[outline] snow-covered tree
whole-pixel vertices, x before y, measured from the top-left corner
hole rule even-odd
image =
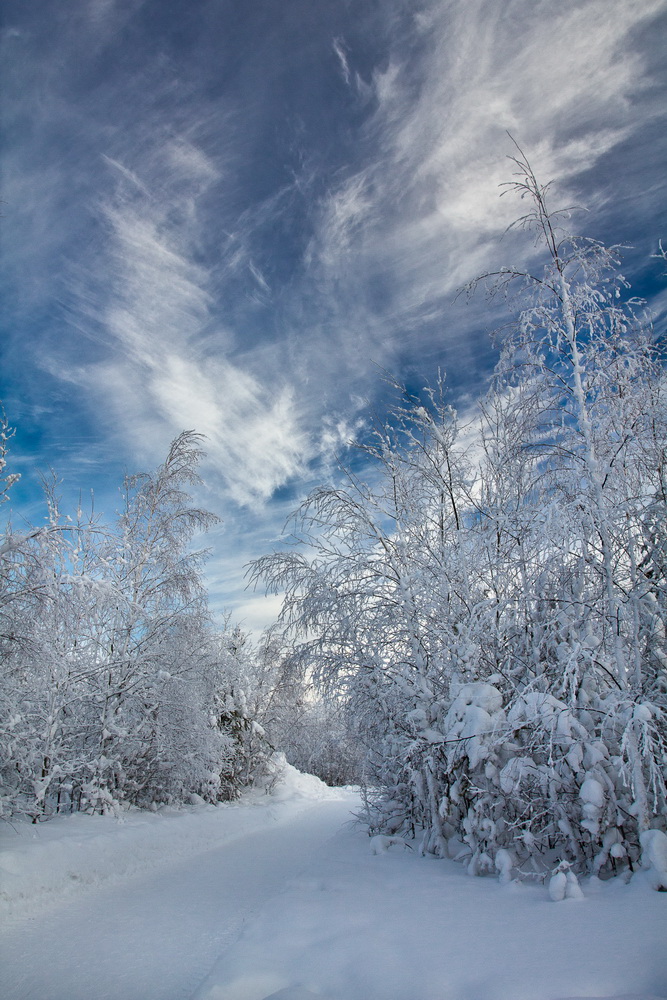
[[[0,599],[2,688],[0,716],[3,809],[42,818],[62,809],[114,810],[124,803],[143,805],[200,797],[212,801],[233,796],[252,777],[266,756],[241,695],[243,665],[233,649],[233,637],[213,628],[201,573],[204,553],[191,550],[192,538],[216,519],[193,503],[189,490],[198,484],[197,466],[201,455],[199,435],[186,431],[173,441],[165,462],[154,473],[128,477],[123,487],[123,508],[115,525],[105,525],[92,509],[87,515],[80,508],[73,518],[62,513],[54,483],[46,486],[47,517],[44,525],[17,536],[8,528],[2,550],[2,592]]]
[[[667,453],[666,384],[640,305],[627,297],[615,250],[564,231],[565,215],[548,208],[548,189],[539,185],[527,161],[519,154],[512,189],[530,204],[520,224],[534,232],[542,257],[538,269],[506,268],[482,278],[518,295],[518,320],[504,342],[491,386],[462,438],[441,388],[399,405],[363,448],[375,471],[366,483],[346,470],[340,485],[316,489],[296,513],[297,548],[264,557],[255,564],[255,576],[285,597],[281,621],[300,659],[324,688],[347,700],[368,749],[370,829],[390,835],[421,829],[423,850],[466,858],[470,872],[551,871],[560,863],[597,872],[637,862],[642,832],[665,824],[666,735],[665,457]]]

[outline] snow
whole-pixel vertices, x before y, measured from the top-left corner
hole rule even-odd
[[[549,894],[551,899],[556,902],[566,899],[567,879],[564,871],[557,870],[552,876],[549,883]]]
[[[121,819],[77,815],[39,825],[5,824],[1,832],[3,997],[9,1000],[337,1000],[542,1000],[608,998],[634,1000],[667,997],[666,894],[652,891],[650,872],[640,872],[630,881],[581,879],[582,899],[552,903],[546,884],[471,877],[454,861],[420,857],[391,838],[379,855],[352,814],[360,805],[358,793],[350,789],[332,790],[282,764],[270,793],[259,790],[234,804],[127,814]],[[512,859],[509,855],[501,873],[509,875]]]
[[[515,861],[512,855],[508,850],[501,848],[496,852],[495,861],[495,867],[498,873],[499,879],[502,884],[510,884],[512,871]]]
[[[605,795],[603,787],[595,777],[587,776],[580,789],[579,796],[584,803],[589,804],[597,809],[603,808],[605,803]]]
[[[288,764],[282,755],[277,755],[268,784],[275,783],[269,798],[261,787],[246,795],[241,803],[225,803],[215,806],[205,804],[189,809],[162,809],[154,813],[132,809],[115,821],[108,817],[77,814],[61,817],[39,825],[17,822],[0,826],[0,917],[4,924],[18,918],[42,913],[49,907],[78,894],[82,888],[92,888],[130,878],[212,849],[267,828],[267,824],[290,822],[305,808],[322,799],[337,795],[315,776],[302,774]]]
[[[553,901],[558,902],[567,899],[583,900],[585,898],[577,877],[575,873],[571,871],[569,862],[563,861],[558,865],[550,879],[548,889],[550,897]]]
[[[642,863],[648,870],[650,882],[654,889],[661,891],[667,891],[667,834],[654,828],[643,832],[640,836],[642,851]]]
[[[370,849],[372,854],[377,855],[385,854],[392,845],[401,845],[405,848],[413,850],[412,845],[402,837],[396,836],[374,835],[370,841]]]

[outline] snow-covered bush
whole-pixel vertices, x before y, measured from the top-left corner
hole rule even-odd
[[[374,835],[420,835],[423,851],[463,858],[471,872],[549,873],[561,862],[576,871],[609,872],[638,863],[641,834],[665,827],[667,763],[667,384],[647,327],[623,295],[625,285],[613,250],[561,230],[527,162],[519,157],[516,190],[531,206],[521,223],[533,229],[546,255],[542,270],[504,268],[488,278],[504,289],[517,284],[522,298],[515,330],[505,339],[493,381],[463,437],[440,384],[419,398],[403,400],[361,449],[375,462],[376,475],[367,482],[344,470],[342,484],[317,489],[294,517],[303,548],[267,556],[255,563],[256,577],[285,596],[281,622],[298,658],[323,687],[345,700],[367,747],[368,821]]]
[[[174,440],[164,464],[153,473],[126,478],[123,491],[123,508],[115,527],[105,526],[97,516],[79,510],[74,519],[62,514],[54,487],[47,488],[47,524],[15,536],[9,528],[0,547],[0,803],[4,814],[20,812],[41,820],[60,810],[114,811],[128,803],[140,805],[185,801],[194,795],[209,801],[232,797],[260,771],[268,751],[253,718],[243,703],[244,665],[232,634],[217,634],[211,621],[201,575],[202,554],[190,550],[192,538],[216,519],[194,505],[188,489],[197,483],[200,437],[188,431]],[[6,434],[0,422],[0,453],[3,463]]]

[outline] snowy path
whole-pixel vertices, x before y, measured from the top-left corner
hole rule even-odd
[[[230,945],[263,904],[300,873],[317,847],[349,817],[350,802],[324,801],[282,822],[268,818],[263,829],[252,831],[220,847],[152,873],[84,893],[80,897],[11,929],[2,937],[0,957],[4,1000],[178,1000],[190,998],[220,953]]]
[[[277,993],[286,1000],[315,995],[330,1000],[555,1000],[568,997],[667,997],[667,893],[654,893],[640,875],[627,886],[619,882],[585,885],[586,900],[552,903],[542,885],[500,887],[496,880],[470,878],[456,863],[420,858],[397,847],[380,856],[371,855],[367,836],[348,822],[357,799],[349,792],[339,797],[249,805],[116,826],[100,819],[88,841],[81,831],[87,818],[77,817],[56,840],[57,824],[46,824],[43,844],[18,850],[7,835],[3,863],[11,897],[29,880],[26,858],[48,860],[63,873],[79,860],[86,889],[76,886],[68,899],[38,889],[47,876],[33,877],[36,896],[47,908],[10,924],[2,937],[2,997],[11,1000],[260,1000]],[[138,869],[113,881],[105,875],[119,840],[133,847]],[[201,854],[183,833],[211,839],[212,845]],[[147,844],[159,840],[163,858],[146,861]],[[101,855],[94,874],[90,858]]]
[[[496,880],[469,877],[458,863],[416,856],[395,846],[387,854],[372,856],[364,832],[347,826],[337,831],[294,884],[268,902],[240,939],[223,955],[198,993],[195,1000],[260,1000],[280,993],[280,1000],[292,1000],[292,994],[279,992],[295,985],[333,1000],[551,1000],[582,997],[647,999],[667,996],[667,894],[652,891],[640,876],[634,885],[613,884],[586,886],[587,899],[552,903],[543,885],[500,886]]]

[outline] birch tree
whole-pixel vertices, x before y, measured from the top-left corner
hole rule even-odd
[[[550,211],[548,187],[541,186],[520,150],[510,191],[526,200],[529,210],[517,223],[535,235],[539,263],[534,270],[508,266],[477,279],[513,296],[518,313],[514,329],[505,337],[492,383],[472,420],[478,430],[469,453],[462,447],[455,416],[438,391],[398,406],[363,449],[373,469],[365,483],[347,471],[340,485],[317,489],[296,514],[297,549],[266,557],[255,564],[255,576],[286,595],[281,623],[322,684],[348,698],[368,748],[368,817],[372,832],[420,832],[423,851],[463,858],[472,873],[515,870],[538,875],[562,860],[595,873],[637,863],[642,832],[664,823],[666,795],[665,572],[665,381],[640,304],[628,297],[616,250],[566,231],[567,213]]]
[[[242,705],[239,658],[233,654],[229,638],[212,624],[202,574],[204,552],[191,549],[195,534],[208,528],[216,519],[193,502],[190,489],[197,486],[201,437],[186,431],[173,441],[166,459],[155,472],[126,478],[123,490],[123,506],[115,525],[104,524],[94,509],[63,515],[55,486],[47,483],[45,524],[18,537],[8,528],[3,546],[0,726],[0,771],[4,811],[24,813],[37,821],[63,810],[114,811],[124,806],[186,801],[194,796],[209,801],[232,797],[261,767],[261,741],[239,743],[239,731],[251,732],[253,720]]]

